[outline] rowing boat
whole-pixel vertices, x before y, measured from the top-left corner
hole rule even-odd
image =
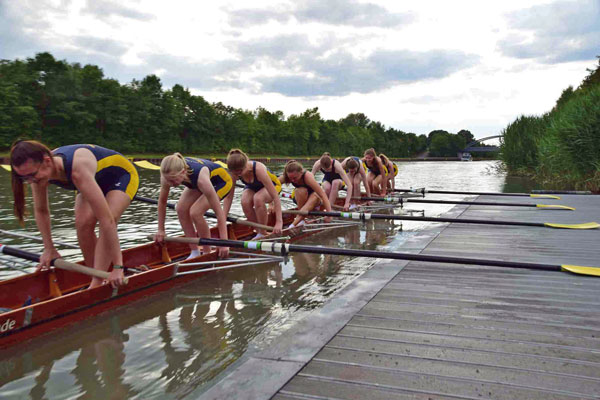
[[[280,258],[261,259],[256,262],[252,259],[241,264],[239,259],[218,260],[215,252],[181,263],[189,254],[189,245],[178,243],[166,243],[162,245],[152,242],[123,251],[123,262],[127,272],[128,284],[115,289],[108,285],[87,289],[89,277],[80,273],[54,268],[13,278],[0,282],[0,348],[5,348],[98,314],[157,292],[166,290],[197,278],[197,272],[208,273],[234,264],[245,265],[278,261]],[[229,239],[249,240],[255,233],[251,227],[231,222],[228,226]],[[322,229],[296,227],[282,231],[288,241],[296,241],[322,231]],[[283,215],[284,226],[290,224],[295,216]],[[211,230],[211,237],[219,238],[218,229],[214,226]],[[268,224],[274,224],[272,216]]]

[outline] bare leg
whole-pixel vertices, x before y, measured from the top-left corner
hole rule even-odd
[[[372,188],[373,188],[372,192],[377,195],[381,193],[381,187],[383,176],[381,175],[377,175],[372,181]]]
[[[98,239],[94,254],[94,268],[106,272],[111,264],[119,262],[110,258],[110,248],[111,244],[107,238],[101,234]],[[123,212],[129,205],[131,201],[129,197],[125,192],[114,190],[106,193],[106,199],[111,212],[116,224],[117,224]],[[98,278],[93,278],[90,288],[100,285],[102,283],[102,279]]]
[[[254,200],[256,192],[250,189],[245,189],[242,193],[241,200],[242,208],[245,215],[248,220],[254,222],[258,222],[257,217],[255,210],[255,204]]]
[[[338,179],[336,179],[332,182],[329,193],[327,192],[330,203],[332,206],[336,203],[335,202],[338,197],[339,188],[342,181]]]
[[[190,210],[192,206],[201,195],[199,191],[186,188],[182,194],[177,204],[177,208],[176,209],[180,223],[186,237],[190,237],[194,238],[197,237],[196,231],[194,227],[193,221],[190,215]],[[189,245],[191,251],[198,250],[198,246],[194,244]]]
[[[367,176],[367,184],[369,185],[371,193],[374,194],[378,193],[379,192],[375,192],[374,184],[373,180],[374,181],[376,177],[372,172],[369,172]]]
[[[207,197],[202,195],[192,206],[189,213],[198,232],[200,238],[210,238],[210,230],[206,221],[204,217],[204,214],[210,207]],[[202,246],[202,249],[205,254],[209,253],[211,250],[210,246]]]
[[[82,194],[77,194],[75,202],[75,224],[79,245],[83,255],[85,265],[91,268],[94,268],[94,255],[97,239],[95,232],[95,227],[97,223],[97,220],[88,202],[84,200]]]
[[[351,194],[349,194],[353,197],[360,197],[361,195],[361,183],[362,181],[360,176],[358,173],[354,175],[353,182],[353,190]]]
[[[308,192],[306,188],[296,188],[294,192],[295,194],[295,198],[297,206],[298,209],[302,209],[302,208],[307,201],[308,199]],[[297,215],[293,221],[293,225],[298,225],[304,218],[305,217],[301,215]]]
[[[257,192],[253,197],[254,209],[256,217],[256,222],[265,225],[267,224],[268,218],[267,204],[274,200],[269,193],[266,188],[263,188]],[[264,235],[268,234],[266,230],[259,230],[259,234],[260,233]]]

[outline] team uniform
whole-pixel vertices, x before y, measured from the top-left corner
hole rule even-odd
[[[99,146],[87,144],[74,144],[60,147],[52,151],[53,156],[58,156],[62,158],[67,181],[50,180],[50,183],[69,190],[75,190],[77,189],[72,180],[72,167],[75,151],[82,148],[89,149],[97,160],[97,169],[95,175],[95,179],[102,191],[104,195],[113,190],[125,192],[132,200],[136,194],[139,186],[139,177],[136,169],[132,163],[121,154],[115,151]]]
[[[377,164],[370,166],[363,160],[363,165],[365,168],[367,170],[372,173],[376,176],[380,175],[385,172],[387,175],[387,169],[385,165],[383,166],[384,170],[385,171],[381,171],[377,165]]]
[[[253,170],[252,168],[254,178],[252,182],[247,182],[240,177],[240,179],[245,185],[244,190],[248,189],[254,191],[255,193],[264,188],[264,184],[259,180],[257,179],[256,170],[256,161],[252,161],[253,165]],[[272,182],[278,194],[281,192],[282,187],[281,183],[276,175],[274,175],[267,167],[267,173]]]
[[[342,177],[336,172],[335,171],[335,164],[336,160],[332,160],[331,171],[325,171],[325,170],[321,168],[321,172],[324,174],[323,181],[323,182],[327,181],[328,182],[333,183],[334,180],[338,179],[342,180]]]
[[[191,183],[185,182],[184,180],[183,185],[194,190],[200,190],[197,185],[198,177],[203,168],[208,168],[210,172],[210,180],[218,196],[221,200],[229,193],[233,186],[233,181],[227,170],[217,163],[203,159],[197,159],[189,157],[185,157],[185,160],[192,172],[189,176]]]
[[[306,172],[305,170],[302,174],[301,178],[302,182],[301,184],[297,184],[292,182],[290,182],[295,188],[292,192],[292,193],[291,197],[295,204],[297,204],[297,202],[295,198],[295,193],[297,188],[306,188],[308,193],[307,197],[311,195],[314,191],[310,186],[306,185],[304,178]]]

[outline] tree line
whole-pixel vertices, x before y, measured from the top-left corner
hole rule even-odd
[[[467,129],[454,134],[441,130],[432,131],[427,137],[387,127],[380,122],[372,121],[363,113],[352,113],[339,120],[325,120],[320,116],[318,108],[308,109],[300,114],[287,117],[280,111],[273,112],[261,107],[253,111],[236,108],[219,103],[210,103],[178,84],[165,91],[159,77],[152,75],[124,84],[104,76],[102,69],[94,65],[83,65],[57,60],[47,51],[32,58],[0,61],[0,149],[7,150],[16,138],[34,138],[52,147],[73,143],[94,143],[126,153],[166,153],[176,151],[200,154],[223,154],[233,147],[239,147],[252,154],[272,154],[289,156],[318,155],[325,151],[338,155],[362,155],[364,150],[371,147],[392,157],[412,157],[429,150],[431,156],[453,156],[474,138]]]

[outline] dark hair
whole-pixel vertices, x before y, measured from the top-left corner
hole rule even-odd
[[[26,212],[25,201],[25,187],[21,178],[15,171],[14,166],[19,167],[25,163],[30,159],[35,162],[39,163],[43,162],[45,156],[52,158],[52,154],[49,148],[37,141],[31,140],[17,140],[11,147],[11,156],[10,160],[11,168],[11,179],[14,203],[13,205],[14,213],[21,224],[23,224]]]
[[[359,168],[359,164],[354,158],[350,158],[346,163],[346,169],[350,170],[351,169],[357,169]]]
[[[332,159],[330,153],[326,152],[324,152],[319,161],[320,161],[320,163],[321,167],[326,169],[330,168],[332,163]]]
[[[372,155],[370,156],[375,157],[377,156],[375,151],[374,148],[370,148],[366,150],[365,149],[364,155]]]

